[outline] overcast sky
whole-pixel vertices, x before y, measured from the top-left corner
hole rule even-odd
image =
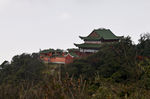
[[[111,29],[113,33],[119,36],[125,36],[130,35],[135,43],[137,43],[141,33],[150,32],[150,0],[0,0],[0,64],[5,60],[9,60],[10,61],[13,56],[17,54],[20,54],[24,52],[28,53],[37,52],[41,49],[54,48],[58,48],[65,49],[75,47],[72,43],[82,43],[82,40],[79,39],[79,35],[83,36],[87,36],[94,29],[103,27],[104,28]]]

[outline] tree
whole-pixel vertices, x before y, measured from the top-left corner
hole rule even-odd
[[[6,66],[8,67],[6,67],[1,70],[0,79],[2,81],[6,82],[10,81],[14,81],[18,82],[23,81],[25,80],[30,81],[32,82],[37,81],[42,79],[41,75],[43,74],[41,73],[44,68],[45,65],[39,60],[38,55],[39,54],[35,54],[35,53],[31,55],[29,54],[25,54],[25,53],[23,54],[14,56],[12,59],[11,63]],[[6,65],[7,62],[5,62],[1,65],[3,66]]]
[[[4,61],[0,66],[2,69],[9,65],[9,62],[8,61]]]
[[[128,36],[129,37],[122,38],[122,40],[120,42],[111,44],[106,44],[102,46],[98,53],[96,53],[84,59],[80,59],[75,61],[66,68],[66,71],[70,73],[70,75],[78,76],[81,75],[86,78],[90,78],[95,77],[95,74],[98,74],[103,77],[106,78],[114,80],[116,82],[124,82],[130,80],[134,80],[139,77],[138,72],[139,71],[138,67],[136,67],[136,47],[137,46],[133,45],[131,38]],[[134,71],[136,70],[137,72]]]
[[[139,40],[139,44],[137,46],[138,51],[142,57],[143,56],[150,57],[150,33],[144,33],[146,34],[141,34],[141,38]]]

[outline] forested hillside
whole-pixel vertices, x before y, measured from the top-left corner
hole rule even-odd
[[[14,56],[10,63],[6,61],[1,64],[0,77],[0,98],[3,99],[150,99],[150,34],[142,34],[138,44],[133,44],[133,43],[130,37],[125,37],[118,43],[105,44],[99,51],[99,52],[87,57],[77,59],[72,63],[67,65],[45,64],[39,59],[39,54],[37,53],[29,54],[25,54]]]

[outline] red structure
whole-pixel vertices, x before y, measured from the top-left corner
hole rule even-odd
[[[77,52],[77,49],[75,53],[74,50],[69,50],[69,52],[64,52],[61,50],[47,49],[49,50],[46,50],[40,51],[40,58],[43,62],[47,63],[51,63],[64,64],[68,64],[72,62],[73,62],[74,58],[75,59],[80,57],[76,54],[79,54],[79,52]]]
[[[70,52],[72,53],[68,53],[65,58],[66,59],[65,62],[67,64],[72,63],[74,59],[78,59],[79,57],[76,53]]]
[[[100,29],[96,29],[91,32],[88,36],[84,37],[79,36],[83,41],[84,39],[84,43],[80,44],[74,44],[74,45],[79,48],[77,49],[68,49],[68,52],[64,52],[63,50],[57,49],[58,50],[51,49],[40,51],[40,59],[44,61],[46,63],[55,63],[64,64],[68,64],[72,62],[73,62],[73,60],[78,58],[81,57],[85,57],[97,52],[98,52],[101,47],[105,44],[109,44],[117,42],[119,42],[122,37],[117,36],[110,31],[112,30],[101,28]]]

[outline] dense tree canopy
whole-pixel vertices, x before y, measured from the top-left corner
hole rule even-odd
[[[80,76],[78,75],[83,75],[87,80],[90,76],[90,78],[95,77],[95,74],[97,74],[103,77],[116,82],[121,82],[126,83],[130,81],[137,81],[137,79],[141,79],[140,78],[143,73],[143,72],[139,66],[139,56],[141,55],[150,56],[150,47],[147,47],[150,45],[149,40],[149,36],[146,36],[149,34],[145,34],[145,35],[141,37],[141,39],[138,45],[134,45],[132,42],[131,38],[129,37],[122,38],[122,40],[118,43],[109,44],[105,45],[100,49],[98,53],[82,59],[76,60],[71,64],[70,63],[68,67],[67,65],[66,72],[67,72],[71,75],[73,75],[76,77]],[[143,46],[145,47],[140,47]],[[141,61],[143,61],[142,59]]]
[[[33,81],[41,79],[41,72],[44,67],[44,65],[38,58],[38,54],[34,53],[32,55],[28,54],[23,54],[14,56],[12,59],[11,63],[9,63],[6,61],[4,61],[1,65],[2,69],[0,71],[0,80],[4,82],[13,81],[17,82],[26,80],[31,81]]]
[[[150,33],[148,33],[141,35],[141,38],[139,40],[139,45],[138,43],[137,47],[139,50],[140,55],[150,57]]]

